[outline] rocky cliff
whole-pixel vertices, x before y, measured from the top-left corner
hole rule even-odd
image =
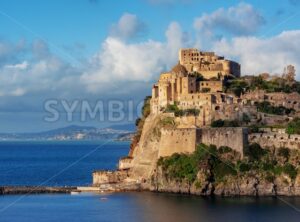
[[[188,157],[180,155],[158,160],[157,170],[152,174],[150,190],[160,192],[169,192],[191,194],[207,196],[207,195],[230,196],[274,196],[278,195],[291,196],[300,196],[300,175],[295,167],[299,164],[300,153],[296,150],[287,158],[283,157],[285,150],[279,149],[273,151],[269,150],[258,159],[254,160],[248,157],[242,160],[235,160],[230,150],[225,157],[217,151],[214,155],[208,147],[208,152],[206,157],[201,157],[194,161],[195,156]],[[196,168],[198,170],[191,171],[192,168]]]
[[[298,168],[300,161],[300,151],[283,148],[262,149],[258,144],[251,144],[241,160],[241,153],[226,146],[217,147],[212,145],[199,144],[193,153],[176,153],[170,156],[160,157],[159,153],[162,143],[161,129],[175,129],[181,126],[177,121],[169,115],[153,115],[151,114],[144,117],[139,127],[140,131],[138,137],[134,143],[130,152],[130,156],[120,160],[119,170],[115,172],[95,172],[93,176],[94,180],[94,186],[99,186],[106,190],[148,190],[158,192],[169,192],[202,195],[238,196],[249,195],[251,196],[300,195],[300,175],[298,172]]]

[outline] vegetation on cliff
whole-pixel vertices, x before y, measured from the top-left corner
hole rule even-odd
[[[170,104],[167,106],[165,112],[170,113],[175,113],[173,114],[177,117],[188,116],[195,116],[199,115],[200,111],[199,109],[179,109],[176,103],[172,105]]]
[[[140,139],[145,120],[148,116],[150,113],[150,104],[151,96],[147,96],[146,98],[145,96],[144,103],[142,109],[142,114],[141,118],[137,118],[135,123],[136,127],[136,132],[133,138],[132,139],[132,143],[131,141],[129,156],[131,156],[134,148],[136,146]]]
[[[220,119],[212,121],[211,126],[211,127],[215,128],[222,127],[239,127],[248,125],[251,121],[250,117],[245,113],[244,112],[241,120],[224,120]]]
[[[218,119],[220,120],[216,120],[211,123],[211,127],[215,128],[220,127],[239,127],[241,125],[239,121],[235,120],[224,120]]]
[[[262,101],[264,102],[259,102],[255,104],[259,112],[268,113],[268,114],[281,115],[288,115],[295,112],[295,110],[291,108],[287,108],[283,106],[273,106],[267,101]]]
[[[240,154],[228,147],[219,147],[219,149],[213,145],[200,144],[194,153],[190,154],[175,154],[169,157],[160,158],[157,163],[158,167],[161,167],[165,177],[171,180],[175,180],[181,182],[186,181],[190,184],[199,182],[197,178],[200,172],[207,180],[214,184],[222,183],[229,178],[234,178],[247,177],[247,175],[255,175],[263,177],[267,182],[273,182],[278,176],[285,175],[293,181],[296,177],[299,169],[300,152],[297,150],[290,150],[286,148],[272,149],[263,149],[257,144],[251,144],[248,150],[245,154],[246,156],[241,160],[239,155]]]
[[[294,119],[290,122],[288,124],[286,129],[286,133],[291,134],[300,134],[300,118],[296,118]]]
[[[226,82],[225,87],[225,91],[228,93],[232,93],[238,96],[248,91],[260,90],[264,90],[269,93],[276,92],[282,92],[289,93],[296,92],[300,93],[300,82],[299,82],[292,80],[287,81],[285,78],[281,77],[271,78],[273,79],[268,80],[266,76],[262,75],[258,75],[260,76],[247,76],[237,79],[230,80]]]

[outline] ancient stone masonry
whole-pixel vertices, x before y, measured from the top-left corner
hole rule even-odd
[[[247,147],[248,143],[248,132],[247,128],[237,127],[226,127],[224,128],[202,128],[201,131],[201,136],[200,141],[205,144],[210,145],[210,144],[215,145],[218,147],[225,146],[227,146],[240,153],[243,158],[243,156],[244,152]]]
[[[249,103],[249,102],[253,104],[256,102],[261,102],[266,101],[270,103],[271,105],[276,106],[283,106],[287,108],[292,108],[296,110],[296,111],[300,111],[300,96],[298,93],[294,92],[295,93],[290,93],[278,92],[268,93],[263,90],[255,90],[257,91],[250,92],[243,95],[240,97],[242,98],[244,103]]]
[[[233,75],[239,78],[240,74],[240,65],[237,63],[229,60],[225,60],[224,57],[219,56],[212,52],[208,52],[200,51],[197,49],[181,49],[179,52],[179,60],[180,64],[184,66],[190,72],[198,72],[202,74],[205,78],[209,78],[222,76],[227,75]]]
[[[267,93],[262,90],[248,91],[240,96],[232,89],[237,86],[227,85],[240,77],[240,65],[236,62],[227,60],[211,52],[205,52],[194,49],[180,49],[179,54],[179,63],[168,72],[161,73],[158,82],[153,85],[150,103],[150,114],[142,119],[139,133],[128,157],[124,157],[120,159],[117,171],[97,171],[93,173],[93,185],[99,187],[109,184],[116,184],[109,189],[135,189],[139,188],[151,190],[151,181],[155,180],[155,175],[159,175],[157,161],[162,157],[167,157],[177,153],[190,154],[194,152],[198,144],[214,145],[218,148],[226,146],[235,151],[237,159],[244,158],[245,150],[250,148],[249,143],[259,143],[263,148],[272,147],[278,148],[283,147],[294,149],[300,149],[300,135],[287,135],[284,130],[259,129],[259,133],[249,133],[247,126],[265,126],[285,126],[291,119],[300,114],[300,95],[296,93]],[[295,109],[295,115],[274,115],[274,112],[267,112],[257,108],[257,103],[267,101],[274,107],[280,106]],[[255,189],[258,187],[254,177],[251,187]],[[247,178],[240,183],[248,185]],[[246,190],[240,186],[241,193]],[[217,124],[224,123],[223,127]],[[234,127],[224,127],[225,126],[236,126]]]
[[[159,153],[158,152],[159,157],[164,156],[170,156],[175,153],[191,153],[195,151],[196,145],[199,141],[200,137],[200,130],[195,128],[187,128],[183,129],[179,129],[163,130],[161,132],[160,148]]]
[[[291,149],[300,149],[300,135],[290,135],[286,133],[285,134],[285,129],[272,129],[268,128],[261,131],[263,132],[257,133],[253,133],[249,134],[248,138],[250,143],[257,143],[262,147],[270,147],[279,148],[283,147]]]
[[[203,143],[209,145],[215,145],[218,147],[223,146],[227,146],[238,152],[243,155],[244,151],[248,144],[247,129],[239,127],[213,128],[194,128],[174,129],[162,130],[162,133],[160,143],[159,157],[164,156],[170,156],[175,153],[190,153],[194,152],[197,144]]]

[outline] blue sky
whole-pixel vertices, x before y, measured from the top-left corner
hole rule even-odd
[[[71,103],[74,99],[89,100],[92,104],[98,100],[120,99],[124,101],[133,100],[136,104],[151,92],[151,86],[157,78],[160,72],[171,68],[177,61],[177,52],[180,47],[196,47],[207,50],[213,50],[222,55],[241,62],[243,74],[255,74],[267,72],[280,74],[285,65],[292,64],[297,68],[300,64],[298,57],[300,50],[299,42],[300,32],[300,0],[265,1],[171,0],[121,0],[117,1],[91,0],[25,0],[0,0],[0,132],[40,131],[70,124],[63,116],[59,121],[50,124],[43,120],[45,115],[44,102],[50,99],[65,99]],[[101,127],[112,123],[106,122],[91,121],[74,123],[85,125],[95,125]]]

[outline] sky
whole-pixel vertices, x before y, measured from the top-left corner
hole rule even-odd
[[[202,50],[213,51],[230,59],[238,61],[241,65],[243,75],[267,72],[273,74],[281,74],[285,66],[290,64],[295,65],[297,71],[300,66],[300,0],[248,1],[190,0],[45,0],[0,0],[0,132],[36,132],[74,124],[102,127],[114,124],[134,122],[134,118],[127,116],[111,122],[108,110],[110,100],[121,102],[126,113],[132,110],[133,116],[138,115],[138,110],[144,97],[151,94],[151,87],[161,72],[166,71],[178,62],[178,49],[185,47],[195,47]],[[93,108],[100,102],[104,103],[105,118],[100,121],[99,117],[82,120],[82,106],[84,100]],[[45,120],[50,114],[46,104],[59,111],[58,119],[50,122]],[[68,118],[66,107],[75,108],[74,118]],[[300,81],[300,71],[296,78]],[[132,102],[134,108],[130,109]]]

